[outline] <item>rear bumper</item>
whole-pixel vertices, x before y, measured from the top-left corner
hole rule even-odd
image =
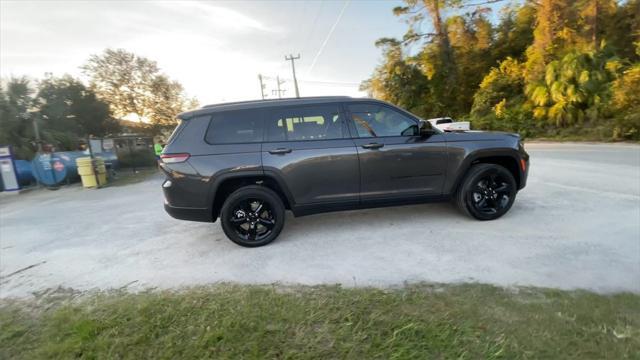
[[[167,213],[174,218],[182,220],[194,221],[201,222],[214,222],[215,220],[213,219],[209,209],[204,208],[189,208],[175,207],[168,205],[170,204],[164,203],[164,208]]]

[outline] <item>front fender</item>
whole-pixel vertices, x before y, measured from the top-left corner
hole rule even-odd
[[[513,160],[520,172],[518,178],[521,180],[526,178],[526,174],[524,174],[518,165],[521,158],[519,151],[515,148],[503,145],[477,148],[471,147],[467,144],[459,147],[448,145],[449,157],[449,163],[447,169],[447,180],[445,183],[444,193],[449,195],[454,194],[470,168],[475,163],[480,162],[484,159],[493,158],[508,158]]]

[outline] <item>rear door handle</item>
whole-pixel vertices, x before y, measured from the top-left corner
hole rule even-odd
[[[292,151],[292,149],[288,148],[278,148],[276,149],[275,149],[268,151],[271,154],[284,154],[291,153]]]
[[[370,144],[366,144],[362,145],[362,148],[369,149],[378,149],[383,147],[384,145],[385,144],[377,143],[368,143]]]

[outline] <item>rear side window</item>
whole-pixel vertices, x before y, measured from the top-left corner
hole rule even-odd
[[[321,105],[317,106],[294,107],[276,110],[272,112],[265,122],[266,135],[267,141],[302,141],[319,140],[342,139],[344,136],[344,121],[337,105]]]
[[[205,139],[207,143],[212,144],[247,143],[261,142],[263,137],[262,126],[262,112],[255,110],[239,110],[237,111],[231,111],[216,113],[212,115]]]
[[[184,126],[185,122],[184,120],[178,118],[177,121],[177,125],[169,137],[166,143],[168,144],[172,143],[175,138],[176,138],[177,134],[181,131]]]

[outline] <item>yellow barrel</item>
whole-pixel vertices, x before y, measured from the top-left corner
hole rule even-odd
[[[95,158],[93,162],[90,157],[82,157],[76,159],[76,163],[78,168],[78,173],[81,177],[82,182],[83,186],[87,188],[103,186],[107,183],[106,173],[106,169],[103,158]],[[94,172],[94,167],[97,171],[97,176],[98,184],[96,184],[96,175]]]

